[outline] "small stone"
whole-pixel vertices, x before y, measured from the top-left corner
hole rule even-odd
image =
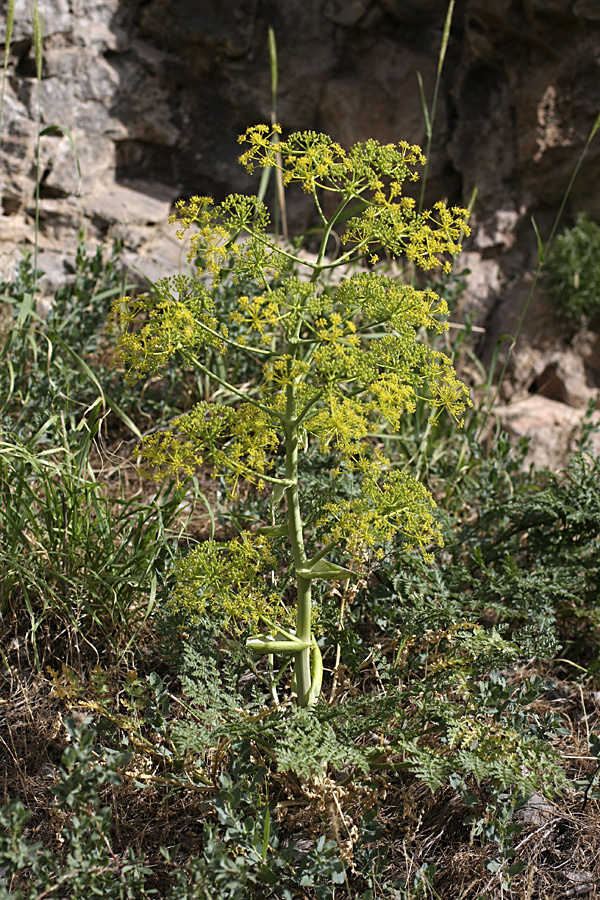
[[[598,885],[593,873],[586,871],[581,872],[577,871],[572,871],[570,872],[565,872],[566,879],[571,883],[572,887],[568,888],[565,892],[565,897],[582,897],[587,895]]]
[[[529,799],[525,806],[520,809],[515,813],[515,817],[520,824],[538,826],[542,825],[551,818],[554,812],[555,808],[548,800],[538,793],[534,793]]]
[[[554,471],[562,469],[575,446],[586,411],[585,409],[576,409],[566,404],[535,394],[495,409],[502,425],[508,433],[518,438],[530,437],[529,451],[525,463],[527,467],[532,463],[537,467],[547,467]],[[600,452],[600,436],[592,434],[591,445],[595,452]],[[595,417],[600,418],[596,412]]]

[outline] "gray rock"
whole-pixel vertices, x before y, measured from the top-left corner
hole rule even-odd
[[[138,190],[119,184],[113,184],[102,190],[97,190],[82,199],[82,207],[87,215],[100,219],[107,223],[132,224],[157,224],[165,221],[169,214],[174,192],[170,193],[171,200],[165,199],[165,195],[169,195],[169,189],[159,184],[152,193]]]
[[[598,882],[592,872],[588,871],[572,871],[565,872],[565,877],[571,886],[565,890],[565,896],[569,898],[572,897],[583,897],[589,895],[597,887]]]
[[[153,270],[175,263],[172,240],[162,227],[173,198],[194,193],[215,195],[255,189],[258,184],[239,168],[236,136],[250,124],[270,119],[271,105],[266,25],[274,23],[279,57],[278,117],[287,131],[310,128],[326,131],[346,146],[370,136],[384,142],[425,142],[425,129],[416,75],[420,71],[429,100],[432,95],[447,0],[286,0],[268,21],[263,6],[227,0],[213,5],[184,0],[38,0],[45,34],[41,105],[42,124],[58,124],[72,131],[82,168],[81,186],[67,138],[48,137],[41,140],[43,235],[48,252],[73,255],[77,228],[84,224],[92,239],[102,240],[108,229],[119,229],[129,251]],[[580,409],[600,392],[599,336],[586,328],[570,333],[556,323],[542,286],[528,299],[538,255],[531,214],[545,238],[597,114],[597,79],[600,50],[600,8],[597,0],[530,0],[522,5],[506,0],[469,0],[457,4],[443,73],[428,174],[427,203],[441,196],[464,206],[477,187],[473,234],[458,265],[468,265],[467,288],[452,316],[460,321],[473,311],[477,325],[486,327],[477,352],[490,365],[499,337],[515,331],[525,303],[529,307],[503,389],[504,401],[524,396],[535,384],[547,399]],[[18,0],[5,99],[0,177],[0,257],[13,258],[17,239],[33,242],[34,152],[37,130],[37,97],[28,0]],[[564,221],[580,210],[600,219],[599,145],[595,142],[579,174]],[[310,204],[300,193],[289,196],[288,211],[292,230],[309,226]],[[574,419],[562,410],[547,428],[564,430],[561,447],[569,448]],[[505,413],[516,434],[529,414],[518,415]],[[167,186],[160,196],[132,181]],[[0,21],[0,42],[6,25]]]
[[[524,465],[546,466],[553,471],[557,471],[564,467],[570,453],[575,449],[576,441],[580,434],[585,410],[573,408],[565,404],[540,395],[532,395],[497,408],[496,412],[503,427],[517,438],[530,437],[529,451]],[[600,432],[591,437],[592,447],[595,453],[600,453]],[[600,422],[600,413],[594,413],[594,421]]]
[[[539,826],[550,820],[554,814],[555,810],[554,805],[541,795],[535,792],[529,799],[525,806],[516,812],[515,818],[519,823],[529,826]]]

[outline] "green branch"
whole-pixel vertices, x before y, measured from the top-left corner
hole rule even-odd
[[[320,390],[314,398],[305,405],[301,411],[297,416],[293,423],[296,427],[301,424],[305,417],[308,413],[314,404],[318,402],[326,391]]]
[[[257,479],[262,480],[275,485],[279,485],[285,488],[291,487],[294,482],[291,482],[287,479],[278,478],[274,476],[270,476],[252,469],[249,467],[243,467],[240,471],[241,476],[247,475]]]
[[[315,281],[321,271],[331,266],[324,266],[323,262],[328,241],[334,226],[349,202],[355,197],[344,196],[330,220],[327,221],[319,250],[317,261],[317,265],[314,272],[312,281]]]
[[[260,410],[277,419],[281,422],[285,422],[285,416],[281,413],[261,403],[221,378],[212,371],[202,364],[193,356],[182,351],[182,357],[192,366],[218,383],[231,393],[250,403]]]
[[[249,347],[234,340],[212,329],[202,322],[196,321],[196,325],[219,340],[248,354],[256,354],[269,356],[272,355],[272,351],[259,348]]]
[[[337,541],[332,541],[327,544],[319,551],[309,560],[307,562],[307,568],[312,568],[315,564],[326,556],[329,552],[337,547]]]

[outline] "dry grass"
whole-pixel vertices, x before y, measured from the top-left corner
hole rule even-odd
[[[522,827],[513,844],[527,868],[502,890],[500,876],[485,868],[496,848],[472,839],[464,818],[471,812],[449,786],[434,793],[413,778],[379,773],[367,783],[341,783],[329,777],[312,783],[289,775],[275,775],[270,781],[271,800],[276,802],[281,837],[309,847],[323,830],[337,841],[351,877],[356,824],[366,807],[376,807],[389,854],[389,878],[412,877],[422,865],[436,865],[435,890],[422,895],[447,900],[475,900],[480,897],[519,900],[562,900],[566,898],[597,898],[600,881],[600,798],[595,791],[568,789],[549,801],[536,795],[516,817]],[[13,663],[0,677],[0,755],[2,770],[2,803],[18,796],[33,813],[27,837],[59,850],[59,831],[66,817],[53,804],[50,789],[56,781],[60,757],[66,745],[65,717],[89,713],[95,699],[92,689],[86,695],[86,678],[78,695],[60,695],[56,679],[19,666],[17,648],[4,645]],[[105,790],[104,800],[111,807],[114,847],[119,853],[131,845],[140,848],[154,873],[151,884],[163,891],[167,872],[159,847],[179,848],[172,862],[178,865],[202,850],[202,823],[207,814],[205,800],[210,789],[174,792],[161,782],[163,765],[145,754],[139,749],[129,771],[150,774],[149,786],[142,792],[131,774],[125,776],[123,785]],[[566,775],[574,781],[592,780],[598,764],[589,754],[588,733],[596,727],[599,717],[595,685],[562,680],[539,704],[559,708],[565,732],[557,742]],[[127,675],[125,666],[106,675],[118,709],[119,685]],[[161,665],[157,646],[136,660],[148,671]],[[350,896],[339,890],[335,899]]]
[[[362,781],[329,777],[313,781],[275,772],[269,778],[269,800],[275,804],[280,840],[309,849],[321,833],[336,841],[346,863],[351,892],[336,887],[335,900],[355,900],[365,891],[354,858],[358,824],[366,809],[376,809],[388,855],[388,869],[377,876],[382,882],[405,878],[409,885],[406,900],[421,896],[433,900],[556,900],[597,897],[600,884],[600,794],[592,784],[598,764],[589,749],[589,737],[600,724],[600,685],[589,677],[582,681],[577,670],[562,660],[549,663],[524,665],[513,673],[519,683],[532,675],[553,679],[555,686],[538,701],[538,710],[559,713],[565,732],[555,740],[566,776],[574,784],[587,781],[591,790],[570,788],[549,800],[535,796],[516,819],[521,828],[513,844],[526,869],[503,888],[501,875],[486,868],[498,848],[473,837],[465,819],[472,812],[450,786],[433,793],[411,775],[380,772]],[[47,652],[43,674],[34,672],[27,654],[26,624],[14,618],[0,635],[0,645],[5,665],[0,677],[0,763],[2,775],[1,803],[17,797],[33,812],[26,836],[60,852],[60,830],[69,817],[56,806],[51,792],[68,738],[64,725],[66,717],[102,714],[91,674],[95,660],[80,653],[79,687],[73,691],[59,675],[65,652],[59,635],[46,634]],[[228,765],[227,751],[204,759],[204,769],[213,772],[214,784],[190,790],[173,790],[165,763],[140,743],[122,785],[104,789],[103,800],[112,810],[112,846],[118,854],[133,846],[140,850],[153,873],[148,886],[165,895],[169,869],[160,852],[162,846],[173,851],[171,867],[202,853],[203,821],[213,815],[205,799],[218,791],[218,773]],[[157,487],[140,477],[135,456],[137,443],[113,421],[112,430],[96,444],[90,462],[111,496],[148,501]],[[131,713],[123,699],[123,684],[132,668],[142,678],[151,672],[168,675],[159,638],[148,626],[127,656],[104,671],[110,701],[107,708],[115,718]],[[340,666],[326,696],[339,703],[346,692],[377,690],[376,676],[367,665],[355,685]],[[191,512],[182,506],[181,524],[194,541],[207,538],[211,523],[201,503]],[[421,866],[436,866],[433,888],[411,893],[411,883]],[[198,474],[200,489],[212,504],[217,500],[216,487],[207,470]],[[174,678],[170,686],[173,716],[184,715],[179,685]],[[374,892],[378,900],[396,900],[395,896]],[[381,652],[395,652],[381,644]]]

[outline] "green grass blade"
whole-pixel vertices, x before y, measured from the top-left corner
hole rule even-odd
[[[536,238],[538,250],[538,262],[540,266],[543,266],[545,257],[544,246],[534,215],[531,215],[531,222]]]
[[[420,73],[418,73],[419,84],[422,98],[421,103],[424,113],[427,139],[425,153],[426,161],[422,177],[418,208],[419,214],[422,210],[424,202],[434,125],[440,88],[442,71],[450,36],[455,0],[449,0],[446,15],[439,54],[433,97],[430,110],[427,109]]]
[[[10,54],[14,21],[14,16],[15,0],[8,0],[6,12],[7,17],[3,67],[2,84],[0,95],[0,148],[2,144],[2,133],[5,90],[7,80],[8,62]]]
[[[87,465],[92,444],[98,433],[102,420],[102,397],[98,397],[91,406],[86,409],[84,414],[78,425],[76,430],[82,432],[83,436],[74,458],[76,467],[79,477],[82,477],[84,469]],[[89,422],[87,416],[88,412],[90,415]]]
[[[17,328],[22,330],[34,312],[34,297],[33,293],[26,293],[18,307]]]
[[[257,194],[259,200],[264,203],[267,192],[270,179],[271,175],[272,167],[267,167],[262,170],[261,178]]]
[[[440,77],[442,71],[451,32],[451,27],[455,3],[455,0],[450,0],[447,10],[444,26],[441,46],[438,58],[437,76]]]
[[[43,54],[43,26],[38,7],[37,2],[32,11],[34,39],[33,37],[36,68],[37,124],[37,136],[35,152],[35,170],[36,174],[35,197],[35,232],[33,265],[34,277],[33,294],[35,295],[37,287],[37,264],[39,244],[39,216],[41,172],[40,159],[41,123],[42,119],[41,110],[41,85]]]
[[[426,136],[430,139],[432,132],[432,125],[425,93],[422,76],[420,71],[417,71],[417,76],[419,87],[420,98],[422,111],[425,124]]]
[[[566,190],[564,194],[549,237],[545,247],[545,256],[547,256],[549,250],[552,245],[567,202],[584,160],[587,154],[591,144],[600,126],[600,111],[595,120],[584,147],[580,155],[572,174]]]
[[[98,389],[103,401],[118,417],[135,436],[140,440],[142,439],[142,434],[133,421],[103,389],[94,372],[82,357],[57,335],[55,339],[73,358],[81,369]]]

